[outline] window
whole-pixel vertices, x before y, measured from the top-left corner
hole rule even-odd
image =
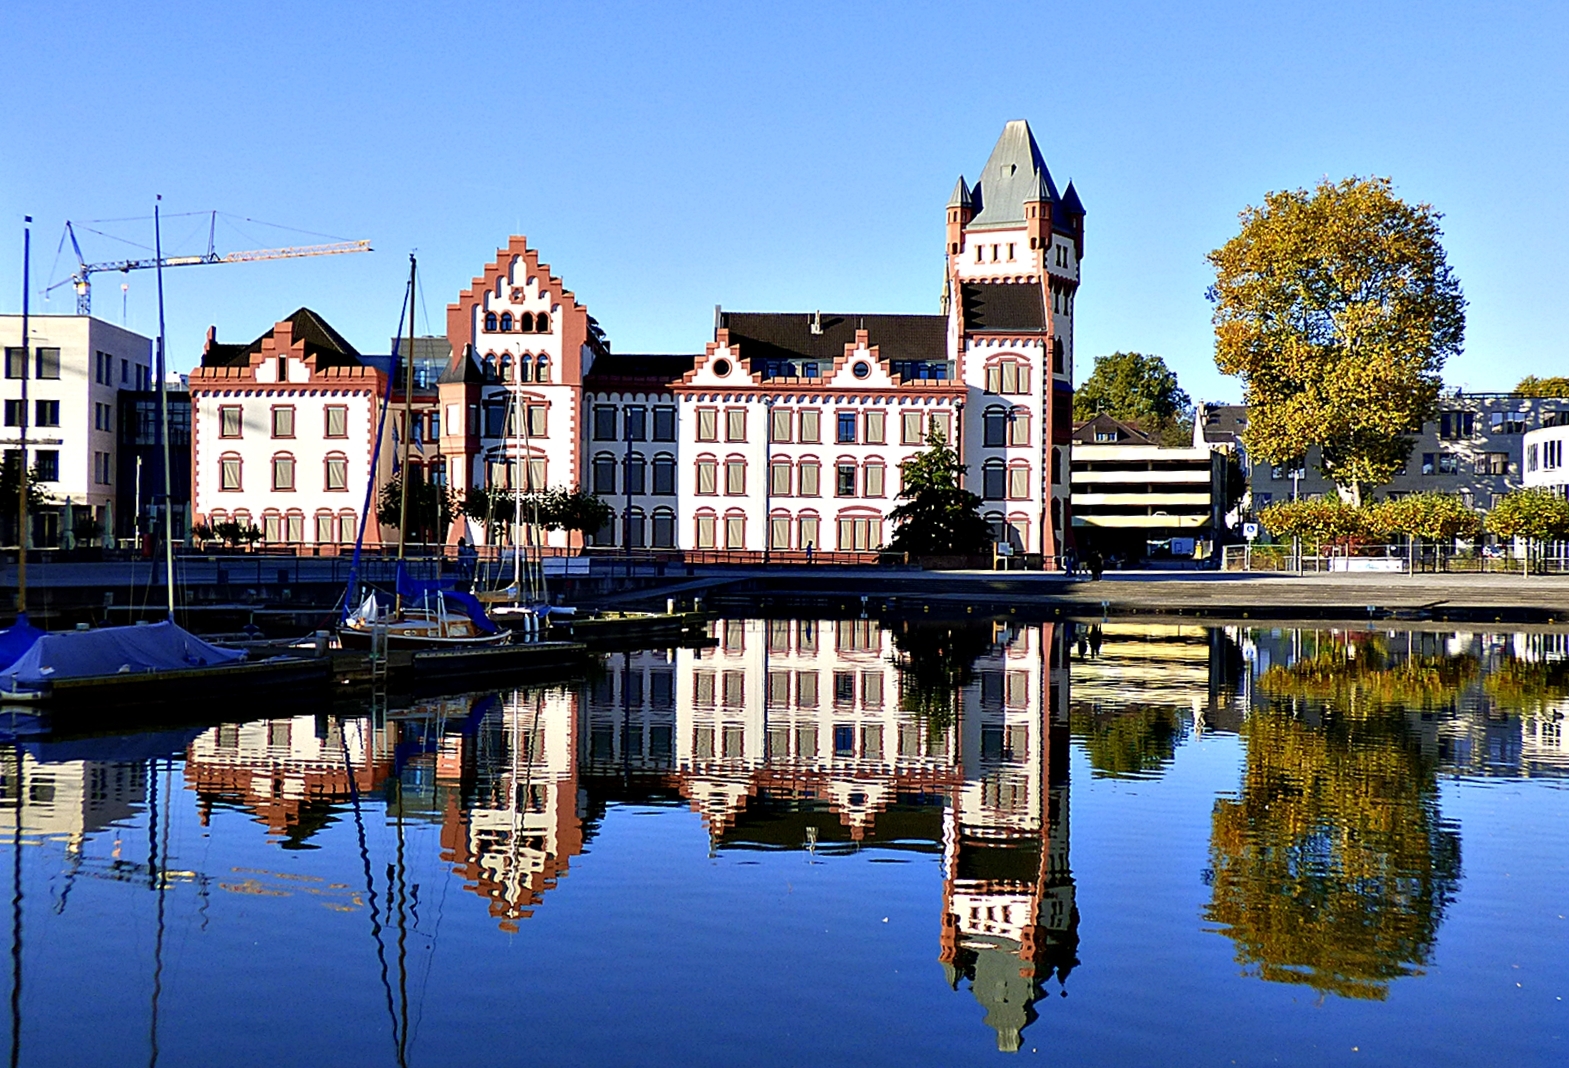
[[[1474,437],[1474,425],[1475,413],[1467,411],[1442,412],[1439,421],[1439,438],[1449,440]]]
[[[696,547],[700,549],[715,549],[716,527],[716,516],[711,513],[707,514],[698,514],[695,518],[695,537]]]
[[[1525,455],[1526,472],[1535,472],[1538,468],[1538,446],[1534,444],[1526,446]]]
[[[302,512],[292,511],[286,514],[286,536],[289,543],[302,543],[304,539],[304,522],[305,518]]]
[[[294,437],[294,419],[295,409],[291,406],[276,406],[271,409],[271,417],[272,437],[287,439]]]
[[[511,332],[513,328],[513,315],[509,312],[503,312],[500,317],[499,324],[501,332]]]
[[[528,354],[522,354],[517,361],[517,381],[526,383],[530,381],[532,376],[532,361]]]
[[[112,384],[113,357],[103,351],[95,351],[94,381],[99,384]]]
[[[1524,412],[1493,412],[1490,417],[1491,431],[1495,434],[1519,434],[1524,432],[1525,418]]]
[[[24,349],[20,347],[6,347],[5,352],[5,378],[10,379],[20,379],[24,377],[25,363]]]
[[[315,520],[315,542],[319,544],[329,544],[337,541],[337,517],[330,513],[319,513]]]
[[[1015,243],[1009,242],[1007,245],[1007,260],[1012,263],[1015,259]]]
[[[548,333],[550,329],[550,320],[548,314],[544,312],[539,312],[535,318],[535,331],[538,333]]]
[[[594,409],[594,440],[605,441],[614,441],[617,437],[617,417],[616,408],[611,405],[596,405]]]
[[[662,508],[655,511],[652,517],[652,546],[657,549],[664,549],[675,548],[675,531],[676,517],[674,511],[668,508]]]
[[[1030,442],[1030,414],[1028,410],[1023,408],[1015,408],[1010,414],[1010,418],[1008,426],[1008,445],[1015,447],[1029,446]]]
[[[97,485],[109,485],[112,480],[112,457],[110,453],[104,452],[94,452],[94,480]]]
[[[41,427],[58,427],[60,423],[60,405],[58,401],[52,400],[37,400],[35,404],[35,425]]]
[[[676,411],[674,407],[666,406],[661,406],[653,408],[653,441],[672,442],[677,439],[676,426]]]
[[[219,409],[221,438],[240,438],[242,434],[243,421],[242,408],[238,406],[224,406]]]
[[[549,358],[545,355],[541,354],[536,358],[534,378],[535,382],[548,384],[551,380],[550,375],[550,363]]]
[[[1065,374],[1065,346],[1061,337],[1052,338],[1051,345],[1053,372],[1059,374]]]
[[[952,414],[947,412],[937,412],[930,416],[928,422],[928,429],[929,435],[940,435],[944,442],[951,444],[953,440],[952,425]]]
[[[674,457],[668,454],[660,454],[654,458],[652,466],[652,495],[674,495],[676,491],[676,462]]]
[[[485,327],[483,328],[488,332],[495,332],[498,328],[498,316],[493,312],[487,312],[484,318]]]
[[[864,443],[869,444],[886,444],[885,429],[886,416],[884,412],[874,410],[865,412],[864,419]]]
[[[819,520],[816,516],[804,515],[798,521],[799,548],[804,549],[815,548],[819,540],[818,536]]]
[[[746,463],[744,459],[731,457],[725,461],[726,477],[726,494],[733,496],[744,496],[746,492]]]
[[[1029,499],[1030,494],[1030,469],[1026,466],[1020,465],[1008,468],[1008,498],[1015,500]]]
[[[348,462],[347,457],[341,454],[329,454],[324,461],[325,473],[324,486],[327,491],[334,492],[348,491]]]
[[[742,408],[732,408],[726,410],[726,440],[730,442],[746,442],[746,410]]]
[[[712,495],[717,493],[717,461],[712,458],[701,458],[696,461],[696,493],[704,495]]]
[[[876,548],[881,541],[880,533],[881,521],[875,518],[842,518],[838,520],[839,551],[868,551]]]
[[[263,535],[263,540],[267,542],[281,542],[283,538],[283,518],[281,513],[274,511],[264,512],[262,525]]]
[[[820,412],[814,409],[810,409],[799,412],[798,440],[802,443],[815,444],[821,442],[820,429]]]
[[[1459,470],[1459,458],[1456,454],[1448,453],[1439,453],[1438,458],[1438,474],[1457,474]]]
[[[771,517],[769,523],[769,548],[777,550],[790,549],[791,520],[788,514],[780,513]]]
[[[1003,447],[1007,441],[1007,430],[1008,414],[1006,410],[998,407],[989,407],[983,414],[983,446],[988,447]]]
[[[291,491],[295,489],[294,476],[295,461],[291,455],[281,453],[275,455],[272,459],[272,490],[277,491]]]
[[[1053,447],[1051,454],[1051,480],[1053,485],[1062,485],[1064,481],[1062,477],[1062,459],[1063,455],[1062,450],[1058,447]]]
[[[645,493],[646,463],[643,455],[635,453],[623,461],[624,471],[624,492],[629,495]]]
[[[647,409],[640,406],[630,406],[625,409],[624,422],[624,440],[639,442],[647,440]]]
[[[855,702],[856,678],[854,671],[834,671],[833,676],[833,702],[836,707],[853,707]],[[853,746],[853,731],[846,727],[835,727],[835,750],[843,750],[847,753]],[[844,742],[840,742],[841,732],[846,737]]]
[[[770,468],[770,495],[775,496],[790,496],[792,487],[792,463],[786,459],[772,461]]]
[[[1550,440],[1542,443],[1542,468],[1549,470],[1557,469],[1563,466],[1563,448],[1564,442],[1560,440]]]
[[[242,458],[236,454],[226,454],[221,457],[219,462],[220,472],[220,491],[242,491]]]
[[[856,495],[857,472],[855,463],[841,463],[836,465],[836,485],[835,496],[840,497],[852,497]]]
[[[986,462],[983,468],[983,498],[987,500],[1000,500],[1005,498],[1006,484],[1006,470],[1002,462],[994,459]]]
[[[36,377],[41,380],[57,380],[61,378],[60,349],[56,347],[40,347],[35,350]]]
[[[525,420],[524,434],[529,437],[543,437],[548,436],[547,416],[548,412],[548,406],[544,404],[528,404],[524,406]],[[434,424],[436,417],[434,412],[431,417],[434,429]]]
[[[35,464],[39,481],[59,481],[59,452],[55,450],[38,450],[35,455]]]
[[[885,467],[882,463],[868,463],[863,470],[863,495],[872,498],[879,498],[884,496]]]
[[[1028,365],[1014,359],[1003,359],[986,368],[986,391],[991,393],[1006,394],[1024,394],[1030,392],[1029,373]]]
[[[901,444],[908,445],[924,445],[923,420],[922,413],[918,411],[906,411],[901,414]]]
[[[697,412],[697,429],[696,440],[700,441],[711,442],[718,440],[718,409],[706,408],[699,408]]]
[[[857,417],[855,412],[838,412],[836,426],[837,425],[836,442],[843,444],[852,444],[857,442]]]
[[[733,515],[726,515],[725,524],[726,549],[745,549],[745,520],[744,515]]]
[[[25,411],[24,401],[19,400],[5,400],[4,405],[4,425],[10,427],[20,426],[23,422]]]
[[[817,460],[803,460],[798,464],[797,483],[797,492],[800,497],[815,497],[820,495],[820,466]]]
[[[625,532],[624,545],[629,548],[642,548],[646,547],[645,532],[645,514],[639,509],[630,509],[625,518]]]
[[[324,410],[324,436],[328,438],[346,438],[348,434],[347,422],[348,418],[348,407],[343,405],[327,405]]]
[[[775,408],[770,414],[770,441],[776,443],[787,443],[792,440],[793,414],[791,410]]]
[[[1509,474],[1509,452],[1488,452],[1478,455],[1475,470],[1476,474],[1498,476]]]
[[[595,494],[607,495],[616,494],[616,473],[617,463],[614,456],[607,454],[601,454],[595,457],[593,464],[593,490]]]

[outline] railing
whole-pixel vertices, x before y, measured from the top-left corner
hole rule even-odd
[[[1414,543],[1366,544],[1351,546],[1298,546],[1278,543],[1224,546],[1221,569],[1231,571],[1311,573],[1330,572],[1450,573],[1522,573],[1545,574],[1569,574],[1569,542],[1532,543],[1527,554],[1526,546],[1487,546],[1459,548],[1420,541]]]

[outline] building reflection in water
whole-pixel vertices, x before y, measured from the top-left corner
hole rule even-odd
[[[586,782],[609,793],[669,790],[703,816],[713,850],[761,848],[840,850],[866,846],[941,851],[945,878],[938,954],[952,985],[967,980],[1004,1050],[1016,1050],[1046,981],[1064,981],[1076,961],[1077,917],[1069,862],[1066,754],[1067,680],[1060,627],[892,623],[863,619],[716,620],[713,648],[612,656],[610,670],[591,687],[581,745]]]

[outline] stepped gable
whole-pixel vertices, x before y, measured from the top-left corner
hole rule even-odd
[[[960,286],[964,330],[977,332],[1044,333],[1049,329],[1042,287],[1032,284],[976,282],[963,282]]]
[[[857,331],[864,330],[868,333],[867,347],[877,346],[881,360],[945,360],[947,356],[947,318],[942,315],[890,314],[721,312],[719,327],[728,331],[729,340],[754,373],[762,370],[752,362],[770,359],[817,360],[829,365],[844,358],[847,346],[855,348]],[[821,329],[814,333],[814,323]]]
[[[1007,123],[971,193],[971,200],[976,212],[969,224],[972,228],[998,228],[1023,226],[1027,220],[1024,205],[1028,202],[1041,201],[1055,203],[1060,197],[1027,121],[1014,120]]]
[[[287,325],[288,344],[291,354],[310,359],[318,370],[333,367],[357,367],[363,365],[358,351],[318,313],[306,307],[302,307],[266,331],[250,344],[224,344],[217,342],[215,326],[209,328],[200,366],[204,368],[244,368],[250,365],[252,357],[276,346],[267,343],[278,341],[279,328]]]

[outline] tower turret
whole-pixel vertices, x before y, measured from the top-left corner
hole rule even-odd
[[[963,228],[969,224],[974,212],[972,195],[962,174],[958,180],[947,207],[947,232],[948,252],[950,256],[957,255],[961,250]]]

